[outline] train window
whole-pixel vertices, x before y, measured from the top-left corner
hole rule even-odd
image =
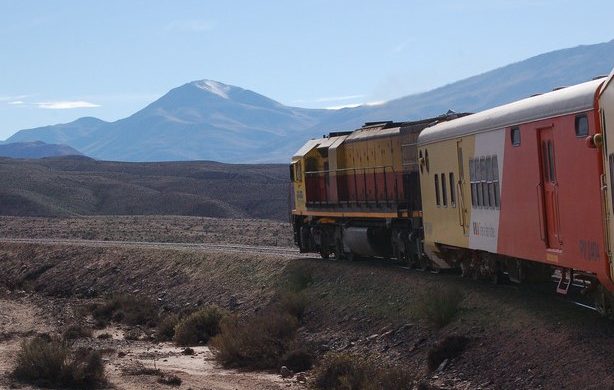
[[[424,163],[422,150],[420,150],[419,153],[419,159],[420,173],[424,173]]]
[[[498,162],[496,154],[492,159],[493,182],[494,192],[494,207],[498,209],[500,206],[499,184]]]
[[[513,146],[519,146],[521,142],[521,138],[520,131],[519,127],[512,127],[511,130],[511,141]]]
[[[587,115],[585,114],[580,114],[582,115],[577,115],[575,118],[575,129],[576,137],[580,137],[583,138],[589,135],[589,128]]]
[[[291,182],[295,182],[296,181],[295,174],[295,163],[291,163],[289,167],[290,171],[290,176]]]
[[[471,205],[474,207],[478,207],[478,196],[476,180],[475,167],[475,160],[473,159],[469,159],[469,180],[471,184]]]
[[[424,155],[425,161],[425,165],[427,173],[429,172],[429,156],[428,151],[429,150],[425,149],[425,157]]]
[[[493,157],[489,156],[485,158],[486,164],[487,176],[486,180],[487,202],[486,201],[487,206],[491,208],[494,207],[494,184],[492,178],[493,178],[492,165],[492,158]]]
[[[439,183],[439,179],[437,174],[435,174],[434,177],[435,191],[435,195],[436,205],[439,206],[440,206],[440,200]]]
[[[455,192],[455,186],[454,175],[451,171],[449,174],[450,194],[450,203],[451,207],[456,207]]]
[[[443,172],[441,175],[442,202],[444,207],[447,207],[447,191],[446,184],[445,175]]]
[[[487,185],[486,178],[487,180],[486,158],[481,156],[480,161],[480,193],[481,199],[480,206],[484,207],[488,207],[488,200]]]

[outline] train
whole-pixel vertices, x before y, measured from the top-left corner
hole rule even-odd
[[[518,283],[554,280],[557,293],[566,295],[573,289],[590,298],[601,315],[614,317],[614,70],[610,75],[536,95],[476,113],[458,113],[450,111],[440,116],[405,122],[370,122],[355,130],[331,132],[321,138],[308,140],[292,157],[290,167],[292,212],[291,219],[295,243],[303,253],[319,253],[323,258],[352,259],[363,257],[394,259],[416,268],[436,272],[453,269],[468,277]]]

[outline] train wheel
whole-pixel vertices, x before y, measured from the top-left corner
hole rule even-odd
[[[321,249],[320,252],[321,257],[325,259],[328,259],[330,257],[330,253],[328,249]]]

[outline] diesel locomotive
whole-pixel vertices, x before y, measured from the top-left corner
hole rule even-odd
[[[417,268],[433,270],[460,269],[464,276],[519,282],[555,279],[557,293],[567,294],[573,286],[594,299],[596,310],[614,318],[614,72],[609,76],[534,96],[474,114],[448,112],[442,116],[407,122],[373,122],[353,131],[331,133],[323,138],[309,140],[292,158],[290,169],[292,184],[292,221],[295,243],[302,252],[315,252],[326,258],[380,257],[397,259]]]

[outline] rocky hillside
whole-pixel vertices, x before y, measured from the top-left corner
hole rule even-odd
[[[210,162],[128,163],[98,161],[82,156],[74,156],[31,160],[19,160],[0,158],[0,215],[56,216],[61,215],[133,215],[137,214],[156,215],[186,215],[231,218],[258,218],[286,220],[288,213],[288,171],[286,165],[232,165]]]

